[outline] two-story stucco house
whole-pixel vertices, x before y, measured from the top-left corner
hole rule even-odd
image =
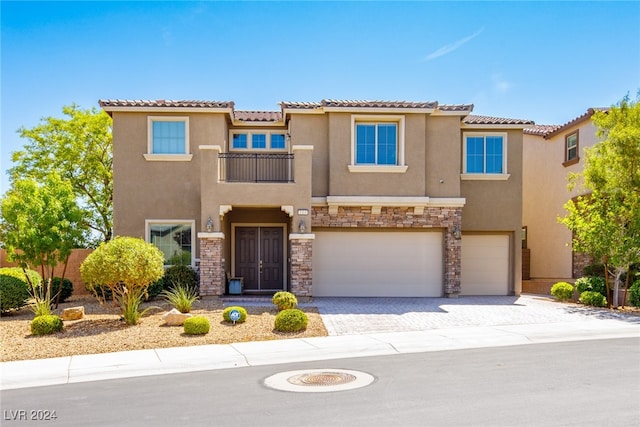
[[[532,280],[551,279],[549,283],[560,279],[567,280],[581,277],[584,266],[591,262],[590,258],[572,251],[572,235],[565,225],[558,222],[558,218],[567,215],[564,205],[572,198],[580,195],[583,190],[577,188],[570,192],[567,186],[569,173],[577,173],[583,171],[585,156],[585,150],[597,143],[596,128],[590,119],[598,109],[590,108],[585,113],[562,125],[538,125],[524,130],[523,205],[524,246],[530,255],[528,269]]]
[[[302,297],[325,296],[412,296],[503,295],[521,293],[522,160],[523,129],[532,121],[471,116],[473,105],[440,105],[436,102],[336,101],[281,103],[280,111],[235,111],[233,102],[102,100],[99,105],[113,117],[114,164],[114,234],[142,237],[158,246],[165,254],[167,264],[182,262],[199,267],[202,295],[225,295],[228,277],[242,277],[244,293],[271,293],[285,288]]]

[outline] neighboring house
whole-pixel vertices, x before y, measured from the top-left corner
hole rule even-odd
[[[597,109],[590,108],[582,115],[563,125],[538,125],[524,130],[523,203],[523,246],[529,250],[529,272],[531,279],[569,279],[581,277],[583,266],[591,262],[588,257],[572,251],[572,235],[565,225],[559,223],[558,218],[567,215],[564,205],[568,200],[581,194],[581,190],[577,188],[570,193],[567,187],[569,173],[583,172],[585,154],[584,150],[597,143],[596,128],[590,119]]]
[[[440,105],[436,102],[335,101],[281,103],[281,111],[235,111],[233,102],[102,100],[99,105],[113,117],[114,165],[114,234],[140,237],[156,244],[165,254],[167,264],[183,262],[199,268],[202,295],[225,295],[228,277],[242,277],[245,293],[272,293],[286,288],[300,297],[325,296],[397,296],[518,295],[521,290],[522,151],[523,129],[534,124],[530,121],[469,115],[473,105]]]

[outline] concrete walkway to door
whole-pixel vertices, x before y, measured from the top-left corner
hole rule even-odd
[[[636,316],[612,311],[556,302],[544,296],[524,295],[519,297],[513,296],[496,296],[460,297],[456,299],[442,298],[317,298],[300,306],[314,306],[318,308],[328,332],[331,336],[342,335],[419,331],[447,328],[465,327],[564,323],[591,320],[623,320],[640,325],[640,316]]]

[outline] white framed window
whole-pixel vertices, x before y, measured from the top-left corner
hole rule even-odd
[[[565,136],[565,160],[563,164],[564,166],[568,166],[577,163],[579,160],[578,152],[579,148],[579,135],[577,130]]]
[[[145,231],[146,241],[155,245],[161,250],[165,258],[165,266],[180,265],[184,265],[195,266],[195,220],[145,220]]]
[[[148,116],[147,121],[147,153],[143,155],[147,161],[190,161],[193,155],[190,153],[189,134],[189,117],[153,116]]]
[[[287,151],[287,144],[286,131],[255,130],[249,131],[232,130],[230,133],[230,151],[254,150],[257,151]]]
[[[465,132],[463,135],[463,170],[462,179],[470,180],[474,179],[497,180],[504,180],[509,178],[507,171],[507,134],[503,132],[486,133],[480,132]]]
[[[349,172],[380,172],[403,173],[407,170],[404,153],[405,149],[405,132],[404,127],[405,121],[404,116],[393,116],[351,115],[351,160],[349,167]]]

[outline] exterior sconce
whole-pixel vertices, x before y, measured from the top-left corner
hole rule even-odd
[[[206,226],[207,232],[211,232],[213,227],[213,222],[211,216],[209,216],[207,221]]]
[[[304,234],[306,230],[306,226],[304,220],[305,219],[301,219],[299,223],[299,232],[303,234]]]
[[[457,226],[455,226],[452,231],[454,238],[458,240],[461,239],[461,231],[459,227]]]

